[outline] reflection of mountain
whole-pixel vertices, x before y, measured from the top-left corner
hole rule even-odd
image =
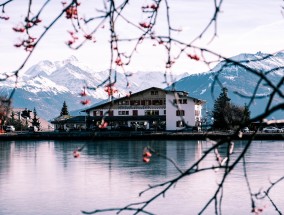
[[[86,148],[84,153],[87,153],[87,156],[92,156],[96,160],[98,160],[97,164],[107,166],[113,170],[124,173],[128,173],[134,176],[145,177],[151,178],[158,175],[168,176],[172,177],[174,175],[178,174],[178,171],[174,168],[172,164],[165,159],[156,155],[152,155],[150,163],[143,163],[142,158],[143,147],[149,146],[153,148],[158,152],[167,156],[175,161],[183,169],[189,167],[199,155],[198,146],[197,141],[190,141],[186,142],[182,141],[155,141],[151,142],[137,141],[116,141],[115,144],[111,141],[103,141],[102,143],[96,144],[89,143]]]
[[[144,142],[136,141],[116,141],[114,145],[113,142],[105,141],[100,144],[88,144],[86,148],[86,152],[88,156],[91,156],[101,164],[111,169],[108,171],[116,171],[120,172],[124,174],[130,174],[135,176],[139,175],[143,177],[150,175],[154,175],[165,174],[165,169],[154,168],[155,164],[162,162],[157,160],[157,159],[153,157],[151,162],[148,164],[143,163],[142,156],[143,148],[148,145]],[[166,162],[162,161],[163,165],[166,166]]]
[[[143,201],[160,191],[161,186],[139,197],[139,192],[148,188],[148,184],[153,185],[173,179],[178,173],[171,164],[161,157],[153,157],[150,163],[143,163],[141,154],[144,146],[148,145],[176,161],[183,170],[191,166],[205,152],[212,146],[212,142],[184,141],[95,141],[29,141],[1,142],[0,147],[0,187],[1,191],[0,198],[0,215],[24,214],[37,215],[41,213],[58,215],[65,214],[79,214],[83,210],[92,211],[96,209],[122,207],[130,203]],[[203,171],[182,179],[168,190],[164,198],[160,198],[146,210],[156,214],[198,214],[218,188],[218,184],[222,179],[224,171],[221,167],[217,173],[210,168],[218,163],[212,150],[205,160],[198,168],[207,167],[207,171]],[[265,186],[264,190],[270,186],[269,179],[276,180],[283,177],[284,167],[284,156],[283,141],[254,141],[246,153],[246,167],[251,183],[256,191]],[[223,192],[224,196],[222,208],[223,214],[247,214],[251,209],[242,162],[232,170],[226,181]],[[283,207],[283,184],[279,183],[272,192],[281,211]],[[245,147],[246,141],[235,141],[235,150],[230,160],[231,163],[237,158]],[[73,149],[87,143],[79,158],[73,158]],[[227,152],[226,146],[222,144],[219,148],[220,155],[224,156]],[[275,213],[274,207],[266,207],[265,212],[270,215]],[[214,202],[205,214],[214,214]]]
[[[144,147],[149,146],[158,152],[172,159],[182,170],[186,170],[203,155],[203,151],[212,146],[212,143],[204,141],[152,141],[148,142],[142,141],[101,141],[99,142],[87,141],[18,141],[16,142],[6,142],[1,144],[0,154],[1,158],[0,163],[0,173],[10,172],[9,167],[14,162],[19,162],[24,165],[28,165],[31,171],[39,164],[48,168],[53,168],[49,171],[64,171],[71,172],[77,168],[91,168],[107,170],[110,174],[114,172],[125,175],[129,174],[135,177],[147,178],[152,179],[158,176],[172,177],[178,174],[172,163],[163,158],[153,154],[149,163],[143,163],[142,158],[142,154]],[[215,158],[213,152],[206,160],[199,165],[199,168],[211,166],[215,163]],[[73,150],[85,144],[85,147],[78,159],[73,158]],[[220,154],[225,156],[228,148],[224,145],[219,148]],[[240,143],[235,145],[235,150],[241,150],[243,146],[242,142],[238,141]],[[74,162],[79,164],[79,167],[74,166]],[[44,166],[41,162],[47,162]],[[15,157],[11,160],[12,155]]]

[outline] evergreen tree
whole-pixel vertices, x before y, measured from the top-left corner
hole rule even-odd
[[[13,125],[15,121],[15,116],[14,111],[12,111],[11,116],[11,124]]]
[[[0,126],[4,125],[5,121],[7,118],[7,113],[9,112],[10,108],[10,104],[7,98],[2,96],[0,96]],[[0,127],[0,130],[2,130],[2,127]]]
[[[68,108],[65,101],[64,100],[63,106],[61,110],[60,116],[69,115]]]
[[[14,126],[16,130],[27,130],[28,128],[28,119],[26,118],[21,118],[23,119],[20,118],[21,114],[19,111],[18,115],[19,113],[19,117],[17,117],[17,113],[16,115],[14,111],[12,111],[10,117],[6,119],[6,125],[12,125]]]
[[[38,116],[37,118],[37,113],[35,108],[34,107],[32,122],[31,121],[32,125],[32,126],[36,126],[38,129],[39,131],[40,129],[40,124]]]
[[[230,108],[230,99],[227,94],[228,91],[227,88],[223,88],[222,91],[217,99],[215,100],[213,112],[213,119],[214,117],[213,127],[216,129],[228,129],[229,127],[228,115],[228,111]]]
[[[245,125],[249,125],[248,124],[250,120],[250,115],[251,113],[247,104],[245,102],[244,110],[244,114],[243,112],[244,116],[243,120]]]
[[[221,93],[217,99],[214,104],[213,116],[214,120],[213,124],[213,128],[217,129],[226,130],[230,129],[239,128],[240,125],[246,125],[249,123],[250,119],[250,112],[248,106],[247,107],[246,103],[244,107],[233,104],[230,102],[230,98],[228,98],[227,89],[225,88],[224,87]]]

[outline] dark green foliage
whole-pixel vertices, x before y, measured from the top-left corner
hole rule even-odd
[[[28,128],[28,120],[27,118],[23,118],[20,114],[21,114],[20,112],[15,114],[15,113],[16,112],[12,111],[10,116],[6,118],[5,123],[5,125],[12,125],[14,126],[16,131],[27,130]]]
[[[11,114],[11,120],[10,118],[12,124],[13,123],[15,122],[15,115],[13,110]]]
[[[246,105],[248,104],[245,104],[244,109],[243,115],[244,113],[243,121],[245,125],[248,125],[250,121],[250,115],[251,113],[248,106]]]
[[[69,115],[68,108],[65,101],[64,100],[63,106],[61,110],[60,116]]]
[[[213,113],[213,119],[214,117],[213,127],[216,129],[228,129],[228,125],[229,123],[227,119],[228,118],[227,114],[229,109],[230,109],[230,100],[228,97],[226,88],[223,88],[223,89],[216,101],[215,99]]]
[[[249,124],[250,116],[250,112],[247,105],[243,107],[235,105],[230,102],[231,99],[228,97],[227,90],[228,89],[224,88],[223,89],[219,96],[215,101],[214,105],[213,116],[214,120],[213,125],[213,129],[226,130],[237,128],[241,125],[247,125],[248,122]]]
[[[10,103],[8,102],[6,97],[0,96],[0,125],[3,125],[5,122],[7,118],[7,113],[9,112],[10,108]]]
[[[40,124],[38,116],[37,118],[37,113],[35,108],[34,107],[32,122],[31,121],[32,126],[36,126],[40,131]]]
[[[25,119],[30,118],[30,113],[33,111],[31,111],[26,108],[26,109],[21,112],[21,117],[23,117]]]

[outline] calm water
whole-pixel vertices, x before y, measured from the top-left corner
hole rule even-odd
[[[203,151],[210,147],[213,143],[202,141],[109,141],[92,142],[36,141],[13,141],[9,142],[0,142],[0,215],[72,215],[81,214],[81,210],[90,210],[114,207],[122,207],[128,204],[146,199],[155,194],[153,190],[138,198],[139,192],[147,188],[148,184],[153,185],[175,177],[178,173],[171,163],[162,158],[153,156],[150,163],[146,164],[142,162],[142,152],[144,147],[148,145],[172,158],[184,170],[201,156]],[[156,214],[170,215],[175,214],[197,214],[212,195],[221,176],[223,170],[216,171],[210,170],[182,180],[172,189],[167,192],[165,198],[159,198],[155,203],[150,205],[148,210]],[[284,141],[254,141],[246,156],[248,176],[254,192],[258,192],[260,188],[267,188],[270,180],[274,181],[284,175]],[[226,183],[225,187],[222,210],[224,214],[251,214],[251,205],[246,184],[243,175],[243,166],[239,165],[233,172]],[[284,213],[284,180],[271,191],[270,196],[278,206],[282,213]],[[267,200],[256,203],[261,207],[265,206],[264,214],[278,214]],[[200,167],[217,165],[213,153],[202,163]],[[76,146],[86,145],[79,158],[73,158],[72,153]],[[246,142],[235,142],[235,150],[232,157],[236,157],[243,148]],[[213,206],[203,214],[214,214]],[[116,214],[109,212],[103,214]]]

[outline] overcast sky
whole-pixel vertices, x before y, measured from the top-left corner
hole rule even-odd
[[[241,53],[255,53],[259,51],[267,53],[273,53],[284,49],[284,19],[281,13],[281,8],[284,4],[283,0],[224,0],[218,20],[218,37],[212,42],[208,44],[212,35],[212,29],[208,31],[203,39],[196,42],[197,45],[210,49],[225,56],[229,57],[237,55]],[[109,38],[108,29],[101,29],[97,35],[95,35],[97,41],[95,44],[91,43],[86,43],[79,51],[72,51],[64,44],[69,38],[67,31],[72,29],[69,21],[63,19],[50,30],[40,45],[32,55],[32,56],[23,71],[42,60],[49,60],[53,61],[66,59],[72,55],[76,56],[79,61],[93,68],[97,71],[106,70],[109,66],[109,46],[107,42]],[[199,34],[209,21],[212,16],[214,11],[213,0],[170,0],[171,21],[172,26],[183,30],[174,36],[182,41],[186,42],[190,41]],[[20,41],[21,35],[13,32],[12,27],[19,25],[19,20],[24,18],[27,12],[26,7],[28,1],[20,1],[14,4],[8,5],[5,7],[6,13],[10,18],[8,21],[0,20],[0,47],[1,51],[0,56],[0,73],[17,69],[21,64],[27,53],[20,49],[12,46]],[[152,43],[146,43],[139,47],[130,66],[125,68],[129,71],[164,71],[166,59],[165,55],[161,48],[154,47]],[[192,61],[183,56],[172,68],[173,73],[181,73],[185,72],[192,73],[203,72],[209,69],[201,63]],[[129,8],[126,12],[127,17],[135,22],[144,21],[146,16],[141,13],[141,4],[147,4],[153,2],[149,0],[140,1],[139,6],[136,0],[132,0],[130,4]],[[61,1],[53,0],[42,16],[45,25],[62,10]],[[87,13],[89,18],[91,13],[97,13],[95,8],[101,8],[100,4],[101,0],[91,1],[82,0],[82,4],[79,8],[81,14]],[[166,18],[163,10],[161,10],[156,31],[161,34],[166,33],[165,29]],[[123,23],[118,30],[121,37],[131,36],[134,31]],[[39,6],[42,0],[37,0],[35,6]],[[123,47],[127,50],[127,42]]]

